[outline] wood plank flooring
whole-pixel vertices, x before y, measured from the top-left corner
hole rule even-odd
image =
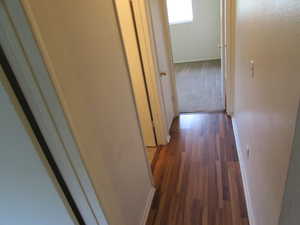
[[[158,157],[153,168],[154,178],[157,190],[152,204],[147,223],[147,225],[249,225],[241,177],[239,165],[231,121],[231,119],[222,113],[198,113],[196,114],[182,114],[175,120],[171,129],[171,142],[160,150]]]

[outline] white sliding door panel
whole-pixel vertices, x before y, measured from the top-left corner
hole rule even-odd
[[[0,66],[0,105],[1,103],[0,112],[0,174],[1,186],[0,197],[1,201],[0,208],[0,224],[11,225],[21,224],[24,225],[51,225],[55,224],[66,225],[75,225],[73,218],[66,206],[61,196],[53,179],[47,170],[45,162],[41,158],[41,150],[32,132],[24,120],[24,117],[12,101],[3,85],[4,74]]]

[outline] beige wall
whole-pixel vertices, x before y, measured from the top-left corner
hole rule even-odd
[[[174,24],[170,25],[170,30],[172,45],[173,55],[173,59],[175,63],[182,62],[188,62],[193,61],[213,59],[220,58],[220,50],[218,46],[220,43],[220,0],[192,0],[193,12],[193,21],[188,23]]]
[[[89,1],[71,0],[62,1],[58,0],[45,1],[33,0],[22,0],[24,5],[32,20],[36,22],[35,27],[37,36],[53,80],[57,89],[81,152],[82,157],[85,163],[110,225],[138,225],[142,219],[148,195],[152,189],[151,181],[148,173],[139,126],[129,80],[129,76],[114,10],[113,1],[105,0],[101,1],[93,0]]]
[[[255,1],[243,0],[237,0],[236,14],[235,79],[235,102],[234,115],[239,132],[242,156],[244,162],[254,216],[256,221],[252,225],[277,225],[279,216],[290,156],[298,103],[300,94],[300,75],[299,71],[300,47],[300,2],[296,0],[277,1],[271,0],[259,0]],[[255,72],[254,79],[250,77],[250,60],[255,60]],[[246,145],[250,146],[250,156],[247,161],[246,153]]]

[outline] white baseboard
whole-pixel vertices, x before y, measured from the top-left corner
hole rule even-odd
[[[146,224],[148,217],[151,207],[152,203],[156,190],[153,186],[149,192],[146,203],[143,215],[141,220],[140,225],[146,225]]]
[[[242,150],[240,141],[238,128],[236,120],[232,117],[232,123],[233,129],[238,155],[241,171],[243,184],[245,195],[247,210],[248,211],[249,223],[251,225],[256,225],[255,218],[252,205],[252,202],[249,189],[247,178],[247,172],[246,170],[243,152]]]
[[[168,134],[167,139],[167,144],[170,143],[171,138],[170,134]]]
[[[220,57],[216,57],[218,58],[201,58],[189,60],[179,60],[175,61],[175,59],[173,62],[174,64],[183,63],[193,62],[204,61],[216,60],[220,60]]]

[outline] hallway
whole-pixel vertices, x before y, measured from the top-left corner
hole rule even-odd
[[[182,114],[174,122],[171,131],[172,138],[170,144],[162,148],[153,169],[155,183],[157,191],[152,204],[147,223],[147,225],[249,225],[248,220],[238,159],[231,122],[231,119],[222,113],[199,113],[197,114]]]
[[[224,111],[225,107],[224,84],[222,75],[221,70],[221,64],[220,60],[210,60],[208,61],[202,61],[185,63],[181,63],[175,64],[176,82],[178,98],[179,110],[181,112],[209,112]]]

